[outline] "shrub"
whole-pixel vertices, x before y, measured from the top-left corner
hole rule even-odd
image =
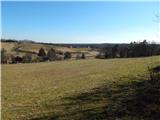
[[[32,58],[32,62],[40,62],[40,58],[42,57],[40,57],[36,55],[37,56],[33,56]]]
[[[39,50],[38,56],[44,57],[45,56],[46,56],[45,50],[42,48]]]
[[[1,63],[7,63],[8,57],[7,52],[3,47],[1,50]]]
[[[76,56],[76,60],[81,59],[81,57],[78,53]]]
[[[50,61],[56,60],[56,51],[52,48],[48,51],[47,56]]]
[[[64,59],[63,55],[57,55],[56,58],[56,60],[60,60],[59,61]]]
[[[95,58],[100,59],[105,59],[105,55],[101,53],[100,53],[98,54],[97,54]]]
[[[82,53],[81,58],[81,59],[85,59],[86,57],[84,53]]]
[[[39,51],[38,55],[39,57],[39,61],[42,62],[47,61],[48,60],[48,56],[46,54],[44,49],[42,47]]]
[[[149,80],[155,81],[156,80],[160,80],[160,66],[157,66],[153,68],[148,67],[149,75]]]
[[[64,59],[70,59],[72,56],[70,52],[65,52],[64,55]]]
[[[22,57],[23,60],[23,63],[31,63],[32,61],[32,54],[27,53],[24,57],[23,55],[23,59]]]
[[[23,62],[23,58],[19,56],[12,56],[12,63],[22,63]]]

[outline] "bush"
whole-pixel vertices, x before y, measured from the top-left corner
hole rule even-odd
[[[46,56],[45,50],[42,48],[39,50],[38,56],[44,57],[45,56]]]
[[[64,59],[63,55],[58,55],[55,57],[57,58],[55,59],[60,61]]]
[[[81,58],[81,59],[85,59],[86,57],[84,53],[82,53]]]
[[[76,56],[76,60],[82,59],[81,58],[81,57],[78,53]]]
[[[48,51],[47,56],[50,61],[52,61],[56,60],[56,51],[52,48]]]
[[[42,47],[39,51],[38,55],[39,57],[39,61],[42,62],[47,61],[49,59],[45,52],[45,51]]]
[[[12,56],[12,63],[22,63],[23,62],[23,58],[19,56]]]
[[[70,59],[72,56],[70,52],[65,52],[64,55],[64,59]]]
[[[153,68],[149,68],[148,66],[149,76],[149,80],[153,81],[158,80],[160,80],[160,66],[157,66]]]
[[[105,59],[105,55],[100,53],[98,54],[97,54],[95,58],[100,59]]]
[[[1,50],[1,63],[7,63],[8,57],[7,52],[3,47]]]
[[[32,61],[33,62],[40,62],[40,57],[36,55],[37,56],[33,56]]]
[[[22,57],[23,60],[23,63],[31,63],[32,61],[32,54],[27,53],[24,57],[23,55],[23,59]]]

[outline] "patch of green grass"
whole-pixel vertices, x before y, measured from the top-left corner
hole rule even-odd
[[[120,59],[110,59],[106,60],[92,59],[88,60],[68,61],[63,61],[40,63],[28,64],[24,64],[2,65],[2,120],[23,120],[27,119],[34,120],[80,120],[80,119],[87,120],[94,119],[102,120],[105,118],[112,119],[109,117],[115,116],[117,108],[127,109],[129,109],[125,107],[121,107],[123,104],[123,100],[131,99],[136,91],[131,87],[127,87],[134,85],[131,83],[141,81],[141,79],[135,79],[142,75],[146,74],[148,65],[151,66],[160,65],[160,56],[153,56],[155,57]],[[128,112],[127,116],[123,117],[123,120],[134,116],[129,116],[130,114]],[[120,85],[122,87],[117,87]],[[115,107],[114,103],[117,105]]]

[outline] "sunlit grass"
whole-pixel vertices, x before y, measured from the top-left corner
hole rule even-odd
[[[63,105],[59,107],[57,106],[68,102],[70,101],[64,99],[63,98],[77,94],[80,94],[86,92],[90,92],[94,89],[105,84],[110,85],[113,90],[115,85],[132,81],[134,80],[128,78],[122,79],[120,78],[127,76],[131,76],[135,77],[139,75],[145,74],[147,71],[147,66],[154,66],[158,64],[160,65],[160,56],[156,56],[154,57],[138,58],[120,59],[116,59],[100,60],[98,59],[67,61],[47,62],[43,63],[26,64],[22,64],[2,65],[2,120],[18,120],[29,119],[40,116],[47,116],[54,113],[55,115],[60,112],[66,112]],[[104,105],[104,100],[107,105],[107,99],[101,96],[102,99],[97,103],[90,103],[83,107],[87,108],[92,108],[98,106]],[[67,120],[71,119],[71,116],[65,116],[58,118]],[[78,113],[77,118],[81,115]],[[73,108],[69,108],[75,110],[74,105]]]

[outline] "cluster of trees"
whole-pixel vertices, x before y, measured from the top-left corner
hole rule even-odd
[[[37,55],[29,53],[24,54],[26,55],[21,56],[13,55],[9,55],[5,49],[3,47],[1,50],[1,63],[26,63],[37,62],[48,61],[61,60],[62,58],[58,55],[57,54],[55,50],[53,48],[49,49],[47,53],[45,51],[43,48],[40,49]],[[59,52],[58,54],[60,54]]]
[[[42,47],[39,51],[38,56],[40,59],[40,61],[49,61],[47,60],[52,61],[66,59],[70,59],[72,56],[73,55],[69,52],[61,53],[63,52],[56,52],[53,48],[49,49],[47,53],[45,51]]]
[[[155,43],[154,42],[150,43],[145,40],[141,42],[132,42],[127,46],[121,46],[117,44],[111,47],[106,47],[100,50],[100,53],[95,57],[98,58],[121,58],[136,57],[143,57],[147,56],[160,55],[160,45],[159,45]]]
[[[42,47],[37,54],[26,53],[26,54],[22,56],[14,55],[9,55],[5,49],[3,47],[1,50],[1,63],[26,63],[39,62],[50,61],[61,60],[66,59],[70,59],[72,58],[72,54],[69,52],[64,52],[64,53],[60,51],[56,51],[52,48],[47,51],[47,53]],[[85,55],[83,52],[82,55],[78,57],[75,58],[77,59],[85,59]]]

